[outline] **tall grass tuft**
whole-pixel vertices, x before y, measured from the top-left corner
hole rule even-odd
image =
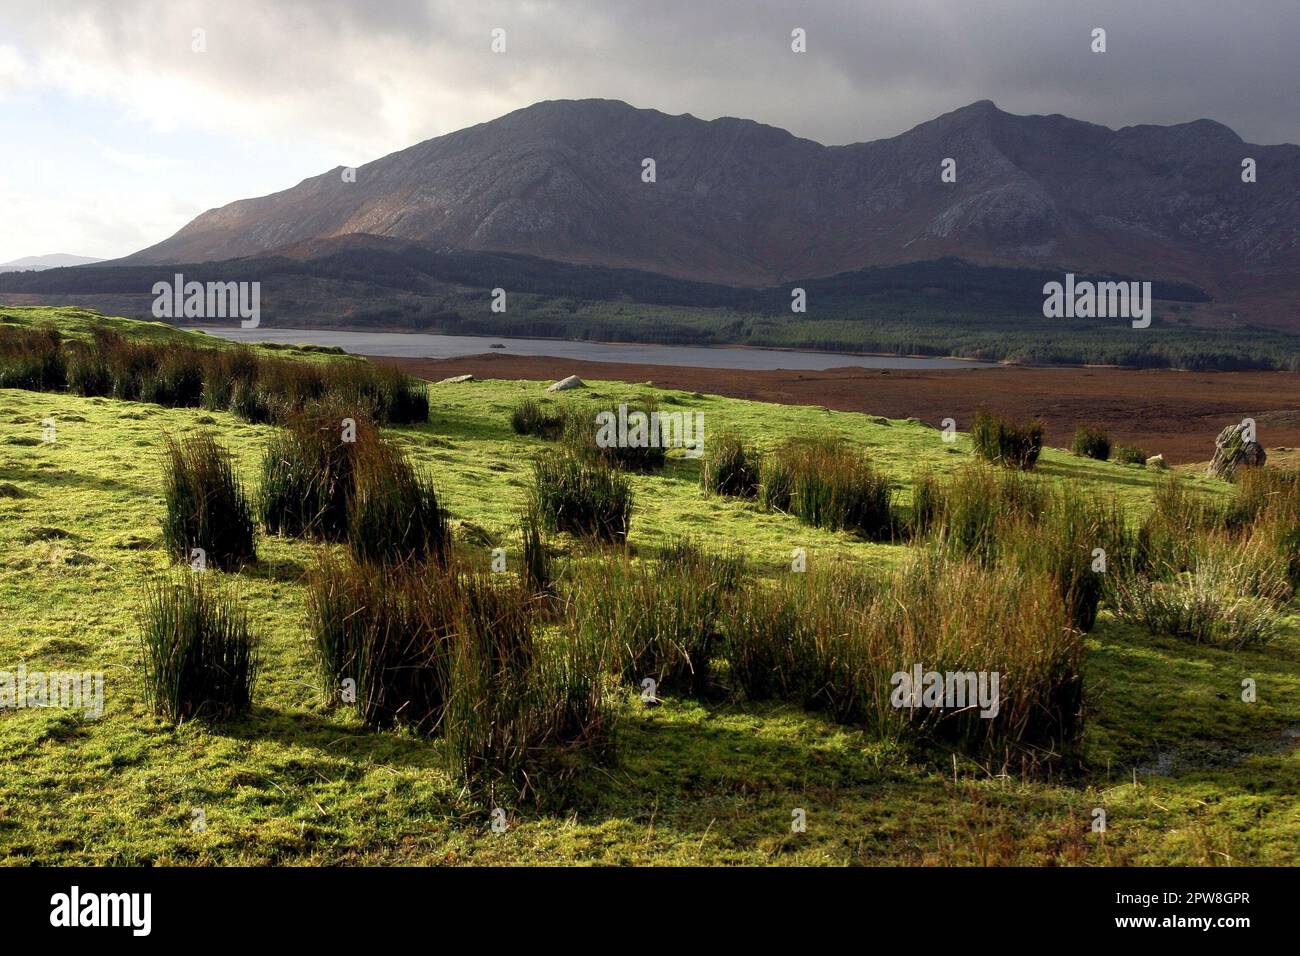
[[[235,570],[255,559],[255,525],[250,506],[236,475],[230,453],[208,433],[202,432],[181,441],[167,435],[163,480],[165,506],[163,536],[167,549],[175,559],[185,562],[191,561],[193,549],[202,549],[207,564],[223,570]]]
[[[281,535],[339,541],[347,538],[349,500],[352,494],[358,447],[379,441],[372,426],[363,419],[352,418],[339,412],[320,411],[312,414],[302,413],[292,416],[270,441],[263,455],[259,514],[266,531]]]
[[[584,459],[628,471],[649,472],[663,469],[666,459],[666,449],[662,443],[663,436],[659,427],[659,411],[656,405],[651,401],[638,404],[627,403],[625,413],[617,406],[592,407],[582,411],[571,409],[564,415],[563,441],[571,451]],[[607,415],[612,425],[599,424],[601,415]]]
[[[936,539],[942,550],[957,557],[973,557],[986,563],[996,560],[999,527],[1011,521],[1031,520],[1042,514],[1047,507],[1048,491],[1044,485],[1032,477],[1015,472],[1002,472],[983,465],[975,465],[961,469],[951,480],[942,483],[929,475],[921,475],[913,490],[912,521],[914,533],[927,533]]]
[[[1077,746],[1083,727],[1083,636],[1072,626],[1050,575],[1011,564],[989,567],[926,549],[884,581],[838,569],[813,571],[758,584],[742,592],[726,619],[723,647],[729,680],[749,699],[777,698],[826,712],[838,721],[869,726],[883,734],[921,736],[959,742],[978,751],[1010,747],[1061,752]],[[898,698],[895,674],[910,674],[918,663],[925,672],[998,675],[997,713],[982,717],[977,706],[914,708]]]
[[[539,457],[534,463],[533,498],[544,527],[552,531],[561,531],[608,541],[625,541],[628,532],[633,500],[630,481],[623,473],[599,463],[588,461],[569,450]]]
[[[941,553],[956,559],[971,559],[986,567],[1007,563],[1047,573],[1055,583],[1074,627],[1085,632],[1093,626],[1104,590],[1104,575],[1129,569],[1135,561],[1136,544],[1118,502],[1101,498],[1076,485],[1050,486],[1017,471],[1006,472],[981,466],[964,469],[944,484],[925,473],[914,480],[912,524],[913,535],[928,537]]]
[[[623,679],[639,688],[646,679],[654,681],[656,689],[685,695],[706,696],[711,688],[711,667],[722,612],[724,585],[710,565],[640,563],[625,555],[616,554],[594,561],[579,569],[572,582],[565,629],[569,639],[580,644],[605,645]]]
[[[223,720],[237,717],[249,711],[258,667],[257,645],[247,623],[247,617],[235,597],[217,588],[206,575],[184,573],[175,580],[158,582],[145,593],[141,618],[141,643],[146,700],[156,712],[176,722],[197,718]]]
[[[721,553],[708,552],[693,538],[679,535],[659,551],[660,564],[671,566],[686,572],[702,573],[718,583],[724,592],[731,592],[739,589],[746,580],[747,568],[744,553],[738,550],[731,550]]]
[[[563,636],[538,641],[533,596],[520,583],[457,566],[410,564],[375,567],[326,557],[309,577],[308,619],[324,689],[336,701],[348,678],[355,682],[356,706],[367,727],[380,728],[399,725],[442,738],[442,753],[456,778],[494,800],[504,786],[521,794],[535,788],[540,776],[533,769],[575,749],[602,750],[607,744],[612,711],[606,697],[609,667],[604,648],[566,640]]]
[[[716,495],[746,498],[756,498],[758,494],[760,475],[759,456],[755,449],[746,445],[738,435],[727,433],[712,439],[701,461],[701,484],[708,491]]]
[[[1142,626],[1151,632],[1195,642],[1237,649],[1268,641],[1278,633],[1281,625],[1280,606],[1292,590],[1285,578],[1265,559],[1238,551],[1231,541],[1227,545],[1211,546],[1196,557],[1188,570],[1120,576],[1112,587],[1113,602],[1119,618]]]
[[[553,593],[555,582],[554,562],[546,537],[542,519],[536,502],[531,502],[520,516],[520,529],[522,549],[521,582],[533,595],[548,595]]]
[[[349,547],[359,560],[382,563],[386,562],[444,560],[450,545],[448,520],[430,479],[417,473],[400,449],[381,438],[358,443],[352,475],[353,486],[348,501],[347,528]]]
[[[0,388],[18,388],[36,391],[58,391],[67,388],[67,360],[64,353],[62,334],[52,326],[29,329],[0,328]]]
[[[865,455],[834,437],[789,440],[762,458],[760,496],[765,507],[793,514],[805,523],[834,530],[852,530],[876,539],[888,538],[893,531],[892,492],[887,477],[873,468]]]
[[[69,390],[78,395],[86,397],[99,397],[111,394],[112,380],[106,359],[100,351],[83,342],[70,343],[67,359],[67,383]]]
[[[557,438],[564,432],[567,419],[570,413],[565,407],[558,407],[531,399],[523,399],[511,411],[511,426],[515,433],[551,439]]]
[[[1032,470],[1041,452],[1044,427],[1041,421],[1018,422],[990,412],[980,411],[976,415],[971,428],[971,439],[976,454],[985,461],[1020,470]]]
[[[456,595],[453,578],[443,574],[423,574],[418,566],[375,567],[326,556],[308,578],[308,626],[315,647],[321,683],[329,698],[338,701],[351,680],[358,712],[368,728],[380,729],[400,724],[428,734],[437,730],[448,693],[448,655]]]

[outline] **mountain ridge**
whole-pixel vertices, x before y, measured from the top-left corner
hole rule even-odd
[[[1299,271],[1300,147],[1246,144],[1224,124],[1204,118],[1169,126],[1143,124],[1113,129],[1056,114],[1020,116],[981,99],[887,139],[828,147],[774,126],[732,116],[709,120],[634,107],[617,100],[548,100],[408,147],[356,168],[356,182],[344,182],[340,166],[267,196],[239,200],[199,215],[170,238],[118,261],[131,264],[206,261],[265,255],[316,240],[359,233],[418,241],[436,248],[512,252],[570,262],[646,270],[694,280],[756,286],[880,265],[955,256],[977,263],[1042,267],[1049,264],[1186,281],[1217,292],[1261,283],[1293,287]],[[1241,159],[1256,159],[1260,182],[1241,183]],[[941,161],[956,159],[956,183],[940,182]],[[656,182],[641,182],[642,159],[655,158]]]

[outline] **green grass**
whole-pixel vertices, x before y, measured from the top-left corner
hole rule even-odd
[[[661,706],[645,708],[631,687],[616,701],[615,750],[544,799],[506,806],[509,830],[493,833],[486,806],[452,779],[440,744],[404,730],[367,731],[354,713],[323,700],[307,626],[306,574],[324,548],[340,555],[343,546],[262,535],[256,564],[229,578],[259,640],[260,666],[251,714],[221,725],[167,723],[147,707],[140,665],[138,615],[145,586],[170,572],[162,537],[165,436],[214,432],[231,451],[239,479],[253,492],[274,427],[244,423],[228,413],[8,389],[0,394],[0,667],[105,672],[103,717],[50,709],[0,712],[0,857],[8,863],[239,863],[1076,864],[1300,864],[1300,760],[1292,732],[1300,728],[1300,617],[1293,602],[1281,633],[1270,643],[1234,651],[1150,634],[1104,611],[1085,641],[1085,695],[1089,709],[1081,775],[1045,779],[938,750],[907,747],[788,704],[738,704],[663,693]],[[542,382],[481,381],[431,387],[429,424],[382,431],[436,481],[460,557],[485,570],[500,546],[514,575],[523,561],[519,522],[531,486],[531,456],[556,444],[514,434],[509,414],[522,399],[541,397]],[[751,501],[709,495],[700,485],[699,462],[673,451],[660,473],[630,474],[636,500],[628,542],[635,556],[654,558],[687,535],[702,550],[739,556],[762,577],[789,574],[792,549],[805,548],[808,563],[878,571],[902,566],[910,548],[812,527]],[[915,471],[946,480],[973,460],[968,435],[949,445],[930,427],[808,407],[787,407],[596,381],[577,401],[599,409],[626,399],[704,413],[707,437],[730,430],[765,452],[793,435],[834,432],[865,453],[894,487],[896,507],[910,509]],[[1039,479],[1105,492],[1135,520],[1150,511],[1156,473],[1046,448],[1034,469]],[[548,541],[559,570],[591,560],[591,545],[560,533]],[[75,310],[39,310],[73,338],[84,328]],[[1187,487],[1226,500],[1230,488],[1186,470]],[[1107,809],[1107,833],[1089,832],[1095,807]],[[807,833],[791,833],[791,812],[807,810]],[[42,421],[57,422],[57,442],[42,442]],[[1256,703],[1239,699],[1246,678],[1256,681]],[[205,810],[206,832],[191,830],[194,809]],[[305,361],[341,361],[320,353],[301,353]],[[146,324],[149,336],[185,335]]]

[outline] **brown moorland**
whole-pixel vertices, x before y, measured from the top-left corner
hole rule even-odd
[[[376,359],[433,381],[466,373],[481,378],[555,380],[573,374],[592,380],[616,380],[783,404],[810,405],[898,418],[916,417],[935,426],[950,416],[964,432],[977,409],[985,408],[1020,418],[1042,417],[1049,445],[1068,448],[1075,427],[1086,424],[1105,428],[1114,443],[1139,446],[1150,454],[1162,454],[1171,465],[1209,460],[1215,437],[1224,426],[1251,416],[1256,422],[1261,443],[1270,450],[1300,447],[1300,374],[1277,372],[1195,372],[1094,367],[1019,367],[919,370],[843,368],[820,371],[716,369],[581,361],[489,354],[451,359]]]

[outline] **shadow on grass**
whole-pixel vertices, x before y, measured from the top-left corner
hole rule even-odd
[[[1086,466],[1067,463],[1040,461],[1033,470],[1035,474],[1065,478],[1095,485],[1103,481],[1109,484],[1119,484],[1150,489],[1154,487],[1154,479],[1151,472],[1139,471],[1135,465],[1133,476],[1109,474],[1100,476]]]

